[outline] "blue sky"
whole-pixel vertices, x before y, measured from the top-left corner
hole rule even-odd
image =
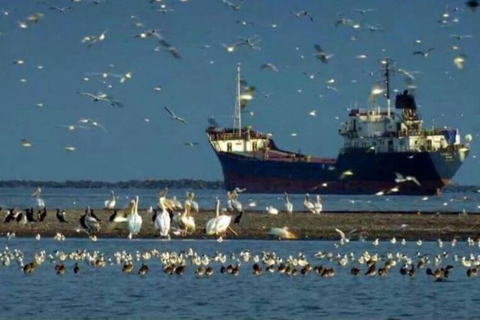
[[[342,141],[337,133],[340,122],[346,120],[349,106],[367,106],[370,89],[379,79],[380,61],[387,56],[395,61],[395,67],[415,72],[416,96],[425,125],[459,127],[462,136],[469,132],[474,136],[471,155],[452,181],[462,184],[478,184],[480,180],[476,156],[479,142],[480,87],[478,82],[480,42],[480,13],[469,10],[463,1],[325,1],[244,0],[237,11],[220,0],[161,1],[152,3],[148,0],[110,0],[95,4],[89,0],[75,2],[64,0],[29,1],[3,0],[0,4],[0,82],[2,133],[0,137],[0,179],[39,179],[43,180],[88,179],[113,181],[135,179],[167,179],[188,178],[213,180],[222,179],[221,168],[205,137],[207,119],[212,115],[223,126],[231,126],[234,102],[236,65],[241,62],[243,75],[258,91],[249,108],[255,115],[245,114],[243,122],[260,131],[272,132],[278,147],[326,157],[336,157]],[[158,28],[166,41],[178,49],[182,59],[176,59],[162,48],[155,50],[159,42],[153,37],[142,39],[133,36]],[[238,42],[241,37],[259,39],[257,51],[243,46],[229,54],[222,45]],[[123,108],[114,107],[77,92],[105,93],[124,104]],[[66,125],[79,125],[80,118],[89,118],[106,128],[92,127],[69,131]],[[318,44],[333,57],[325,64],[315,57],[313,44]],[[23,28],[17,23],[36,13],[42,13],[44,18]],[[165,105],[187,120],[187,125],[171,120],[164,109]],[[117,74],[132,73],[132,78],[120,83],[119,78],[94,75],[106,72]],[[89,46],[81,40],[87,36],[98,36],[106,31],[105,39]],[[403,91],[405,78],[399,72],[393,80],[393,88]],[[465,69],[458,70],[452,60],[460,54],[466,55]],[[340,18],[350,19],[361,27],[334,26]],[[260,70],[263,63],[273,63],[279,71]],[[434,48],[426,58],[412,53]],[[336,91],[326,88],[329,79],[334,79]],[[292,14],[304,10],[309,11],[314,22],[307,16]],[[186,147],[185,142],[199,142],[197,147]],[[31,147],[22,146],[21,139],[31,141]],[[72,6],[63,12],[50,8]],[[375,9],[362,14],[354,9]],[[472,35],[458,40],[451,35]],[[65,146],[75,147],[75,151],[67,152]],[[316,118],[309,115],[311,110],[317,110]],[[304,72],[317,74],[312,80]],[[367,59],[355,58],[363,53]],[[166,12],[158,11],[166,4]]]

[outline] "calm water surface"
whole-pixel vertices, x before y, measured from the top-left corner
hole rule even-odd
[[[330,241],[253,241],[233,240],[220,243],[206,240],[180,241],[105,239],[94,242],[84,239],[69,239],[60,243],[47,238],[39,241],[31,239],[0,239],[0,248],[20,249],[25,253],[25,263],[30,262],[35,252],[45,250],[47,255],[55,255],[56,250],[69,252],[80,249],[97,250],[110,258],[115,251],[125,250],[132,254],[154,249],[161,251],[185,251],[191,248],[200,254],[214,255],[217,251],[227,254],[227,264],[232,263],[231,254],[237,259],[242,250],[249,249],[252,255],[261,254],[263,250],[275,252],[284,259],[302,252],[312,265],[332,266],[337,271],[334,278],[323,278],[312,272],[294,277],[276,273],[257,276],[252,275],[252,262],[242,262],[240,273],[237,277],[219,273],[220,263],[212,262],[215,272],[211,278],[196,278],[194,273],[195,267],[188,263],[185,275],[165,275],[158,259],[144,261],[150,266],[150,273],[143,277],[136,274],[122,274],[121,265],[112,264],[102,268],[89,267],[85,262],[80,262],[81,272],[75,276],[72,271],[73,262],[66,260],[67,272],[64,276],[55,275],[54,262],[45,261],[32,275],[24,275],[15,263],[0,268],[0,285],[3,289],[0,318],[6,319],[216,319],[220,317],[230,319],[469,319],[479,318],[479,278],[468,278],[464,267],[454,257],[480,255],[478,245],[470,247],[464,242],[453,247],[447,241],[441,249],[436,242],[429,242],[419,246],[411,241],[404,246],[385,242],[373,247],[372,242],[353,242],[338,248]],[[320,259],[314,256],[319,250],[334,256],[352,253],[357,259],[364,251],[384,257],[388,252],[401,252],[418,261],[417,255],[427,255],[433,269],[434,256],[445,252],[449,255],[443,258],[442,265],[452,264],[454,268],[447,282],[435,282],[421,269],[415,278],[400,276],[398,263],[385,278],[377,276],[367,277],[363,275],[367,267],[362,266],[362,276],[356,277],[350,276],[350,268],[357,263],[351,262],[345,267],[341,267],[336,260]],[[140,267],[142,260],[135,261],[136,271]]]
[[[431,196],[427,197],[419,196],[374,196],[326,195],[322,196],[324,209],[328,211],[393,211],[397,210],[408,211],[433,211],[460,212],[464,210],[475,213],[480,213],[480,192],[447,192],[439,197]],[[49,208],[84,208],[88,206],[95,208],[100,208],[104,206],[104,201],[111,198],[110,189],[53,189],[43,188],[42,197]],[[0,188],[0,207],[15,207],[22,208],[36,205],[35,199],[30,195],[35,191],[31,188]],[[249,210],[262,210],[271,205],[281,210],[284,210],[284,196],[277,194],[240,194],[239,199]],[[157,194],[161,190],[141,189],[121,189],[116,191],[118,208],[127,207],[130,198],[136,195],[140,195],[140,207],[146,208],[150,206],[155,206],[158,202]],[[220,198],[224,207],[226,200],[226,193],[222,190],[197,190],[195,199],[203,209],[214,209],[216,196]],[[290,195],[290,200],[294,206],[294,210],[304,210],[303,203],[304,195]],[[184,202],[187,190],[177,190],[169,190],[169,197],[175,196]],[[255,202],[255,207],[248,205]],[[310,200],[315,201],[314,195]]]

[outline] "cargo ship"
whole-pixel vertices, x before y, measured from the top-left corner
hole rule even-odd
[[[238,66],[236,81],[237,84],[233,128],[221,128],[213,121],[206,131],[207,137],[220,162],[223,172],[225,189],[245,188],[247,193],[281,193],[286,192],[294,194],[312,193],[331,194],[378,195],[388,194],[395,195],[439,195],[444,187],[449,183],[468,155],[470,150],[471,135],[467,134],[463,143],[458,129],[444,128],[423,128],[423,122],[418,113],[414,96],[406,90],[402,93],[396,94],[394,108],[391,107],[390,90],[390,63],[389,59],[382,61],[383,84],[375,91],[386,98],[386,109],[378,106],[368,109],[350,109],[347,121],[342,123],[338,131],[343,138],[343,144],[336,158],[314,156],[283,150],[277,146],[271,134],[263,133],[254,130],[249,126],[242,127],[242,99],[250,100],[251,96],[242,93],[240,67]]]

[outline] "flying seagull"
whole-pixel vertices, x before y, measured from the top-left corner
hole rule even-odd
[[[164,109],[165,107],[165,109],[169,114],[172,120],[176,120],[185,124],[188,124],[187,121],[182,118],[177,116],[172,110],[165,106]]]

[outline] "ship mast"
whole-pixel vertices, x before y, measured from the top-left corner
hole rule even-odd
[[[241,136],[242,125],[241,120],[241,78],[240,71],[241,73],[240,64],[238,64],[237,67],[237,79],[236,97],[234,115],[234,121],[233,125],[234,133],[238,132],[238,135]]]
[[[384,73],[385,79],[385,83],[386,91],[385,95],[387,99],[387,114],[389,118],[391,114],[391,109],[390,90],[390,77],[389,70],[390,72],[389,66],[390,62],[388,58],[383,61],[385,70]]]

